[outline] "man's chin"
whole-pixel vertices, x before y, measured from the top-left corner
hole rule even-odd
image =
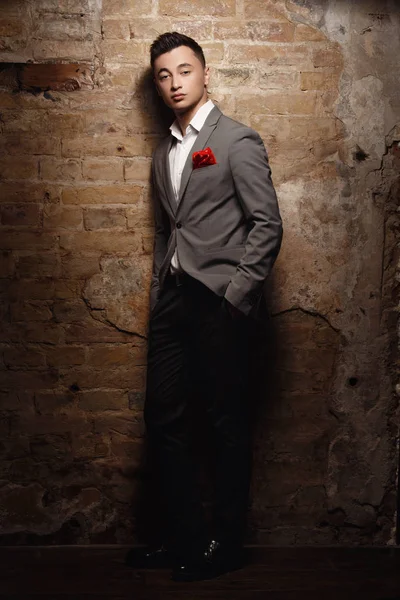
[[[190,105],[183,101],[175,103],[171,106],[171,107],[174,112],[178,114],[181,114],[189,110],[191,107]]]

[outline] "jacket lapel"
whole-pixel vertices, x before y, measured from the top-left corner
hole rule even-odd
[[[178,206],[182,199],[193,170],[192,165],[192,154],[197,151],[204,149],[211,134],[214,130],[222,114],[218,107],[214,106],[207,118],[186,160],[182,175],[179,193]]]
[[[163,183],[166,195],[171,209],[173,214],[176,214],[177,204],[175,198],[172,185],[170,169],[169,160],[169,152],[173,141],[172,134],[166,138],[164,146],[162,150],[162,171]]]

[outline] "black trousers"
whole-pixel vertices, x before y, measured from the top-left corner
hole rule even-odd
[[[201,501],[197,484],[191,443],[196,425],[193,421],[193,404],[198,401],[211,426],[214,438],[207,441],[215,447],[214,473],[213,537],[223,542],[240,545],[243,539],[250,477],[251,454],[247,397],[248,385],[248,319],[244,316],[233,320],[221,298],[199,282],[185,275],[179,285],[175,277],[170,275],[150,318],[148,355],[147,388],[144,414],[149,440],[158,462],[167,517],[167,537],[171,546],[192,546],[205,542],[205,528]]]

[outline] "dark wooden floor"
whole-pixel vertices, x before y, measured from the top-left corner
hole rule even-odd
[[[0,547],[0,600],[30,600],[42,598],[46,600],[200,600],[205,599],[214,600],[303,600],[339,600],[350,599],[400,600],[400,548],[383,548],[293,547],[289,548],[255,547],[246,549],[248,563],[242,570],[222,576],[211,581],[187,584],[175,583],[169,580],[169,571],[136,571],[124,565],[124,557],[128,548],[120,546],[54,546],[50,547]]]

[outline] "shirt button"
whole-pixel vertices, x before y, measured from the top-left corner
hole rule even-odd
[[[176,228],[179,229],[183,226],[182,225],[181,222],[177,222],[176,224]]]

